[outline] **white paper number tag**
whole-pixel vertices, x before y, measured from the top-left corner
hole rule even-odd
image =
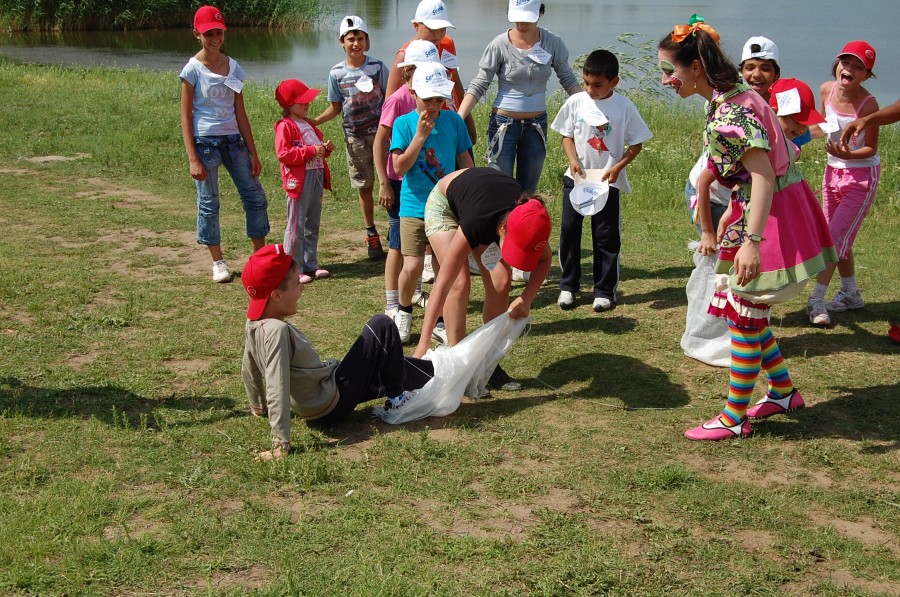
[[[501,248],[495,243],[490,244],[482,254],[481,259],[482,264],[490,271],[493,271],[501,259]]]
[[[364,74],[356,81],[355,86],[362,92],[367,93],[372,91],[374,87],[372,79],[368,75]]]
[[[783,92],[776,93],[777,108],[777,116],[786,116],[799,113],[801,110],[801,99],[798,91],[795,87],[794,89],[789,89]]]
[[[444,67],[449,69],[458,67],[458,60],[457,56],[452,53],[448,51],[444,51],[440,57],[440,62]]]
[[[820,129],[823,133],[830,134],[838,131],[840,127],[833,115],[829,115],[826,119],[826,122],[819,124]]]
[[[539,44],[535,44],[530,52],[527,57],[539,64],[546,64],[551,61],[552,55],[542,48]]]
[[[243,82],[233,75],[230,75],[225,79],[224,83],[228,88],[232,90],[236,93],[241,93],[243,86]]]

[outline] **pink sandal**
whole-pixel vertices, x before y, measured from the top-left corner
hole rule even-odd
[[[317,268],[311,275],[316,279],[323,279],[328,278],[332,275],[329,271],[323,268]]]
[[[685,438],[694,441],[719,441],[732,438],[745,438],[751,436],[753,432],[750,425],[749,419],[745,419],[733,426],[728,426],[721,422],[719,416],[716,417],[701,425],[684,432]]]
[[[306,284],[310,283],[315,279],[309,275],[304,273],[305,274],[300,274],[299,278],[299,282],[302,284]]]

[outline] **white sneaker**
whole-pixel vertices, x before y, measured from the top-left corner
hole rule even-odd
[[[432,255],[425,255],[424,262],[424,267],[422,275],[422,283],[433,283],[435,279],[435,275],[432,262]]]
[[[213,281],[219,283],[230,282],[232,278],[232,275],[225,260],[223,259],[212,262],[212,277]]]
[[[471,274],[478,275],[482,274],[479,268],[474,255],[470,253],[468,256],[468,263],[469,269]]]
[[[512,268],[512,281],[522,281],[527,282],[530,278],[530,272],[526,272],[522,270],[516,268]]]
[[[811,324],[819,326],[827,326],[831,324],[831,322],[826,303],[824,299],[811,299],[807,303],[806,311]]]
[[[602,312],[610,310],[613,308],[613,303],[609,298],[603,297],[599,297],[594,299],[592,307],[595,312]]]
[[[389,308],[385,307],[384,314],[393,320],[395,316],[398,311],[398,307],[393,307]]]
[[[402,420],[401,416],[404,410],[408,411],[410,406],[415,403],[415,399],[418,394],[414,391],[404,391],[401,395],[393,399],[389,398],[386,399],[383,407],[377,407],[373,408],[373,414],[389,424],[396,424]]]
[[[575,299],[574,293],[564,290],[560,292],[557,302],[558,306],[565,311],[574,307]]]
[[[443,345],[448,345],[449,343],[446,328],[444,322],[438,322],[435,326],[432,332],[432,338],[436,341]]]
[[[411,330],[412,314],[401,310],[398,310],[395,315],[394,320],[399,332],[401,342],[405,344],[409,342],[410,338]]]
[[[420,307],[424,309],[427,305],[429,297],[429,293],[421,290],[415,292],[412,298],[412,305]]]
[[[864,307],[865,303],[859,290],[849,292],[841,288],[834,296],[832,300],[826,305],[827,311],[840,312],[848,310],[855,310]]]

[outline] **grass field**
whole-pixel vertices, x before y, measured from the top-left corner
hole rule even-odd
[[[804,314],[805,295],[774,310],[773,329],[809,408],[754,425],[755,438],[717,444],[689,444],[680,433],[720,410],[729,373],[684,358],[679,346],[685,315],[684,287],[692,266],[686,244],[692,233],[683,204],[684,179],[701,146],[699,113],[675,105],[640,101],[641,112],[656,135],[629,170],[635,192],[624,200],[622,304],[600,316],[585,303],[565,314],[555,306],[557,268],[534,304],[531,329],[505,360],[507,371],[524,381],[526,389],[463,403],[454,415],[393,428],[372,420],[367,406],[329,435],[294,422],[295,454],[277,463],[255,463],[252,455],[268,446],[267,423],[250,416],[239,375],[246,296],[240,283],[211,284],[208,253],[195,243],[195,197],[179,132],[177,75],[19,65],[0,59],[0,298],[0,594],[76,595],[258,594],[263,595],[888,595],[900,593],[900,351],[885,335],[890,323],[899,323],[897,229],[900,218],[900,136],[895,128],[882,131],[884,173],[878,198],[856,244],[858,276],[868,305],[861,311],[837,314],[830,329],[811,329]],[[384,308],[380,265],[366,260],[357,204],[340,150],[330,161],[336,185],[326,199],[319,256],[335,277],[309,285],[294,321],[328,358],[342,355],[368,316]],[[286,211],[272,144],[272,125],[279,116],[272,89],[249,83],[245,92],[270,198],[271,240],[281,241]],[[225,255],[239,271],[249,250],[235,188],[224,182],[222,227]],[[542,183],[558,223],[563,153],[554,134]],[[801,165],[815,188],[821,179],[825,149],[814,142]],[[480,295],[471,304],[470,328],[477,326]],[[324,130],[342,146],[337,121]]]

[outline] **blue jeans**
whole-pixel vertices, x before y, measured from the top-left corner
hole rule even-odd
[[[206,181],[196,181],[198,210],[197,223],[197,243],[216,247],[221,244],[219,217],[219,198],[218,169],[220,165],[225,167],[232,179],[239,193],[246,216],[246,233],[249,238],[264,238],[270,231],[267,209],[267,196],[258,178],[251,175],[251,161],[249,151],[240,135],[227,135],[223,136],[202,136],[194,138],[198,156],[203,163],[207,174]]]
[[[389,219],[388,230],[388,248],[400,251],[401,246],[400,241],[400,219],[399,215],[400,207],[400,198],[402,187],[402,180],[388,179],[394,194],[394,202],[392,208],[387,210]]]
[[[486,159],[487,165],[516,178],[524,190],[533,192],[537,190],[546,154],[547,118],[546,113],[531,119],[516,119],[494,113],[492,113],[489,122]]]

